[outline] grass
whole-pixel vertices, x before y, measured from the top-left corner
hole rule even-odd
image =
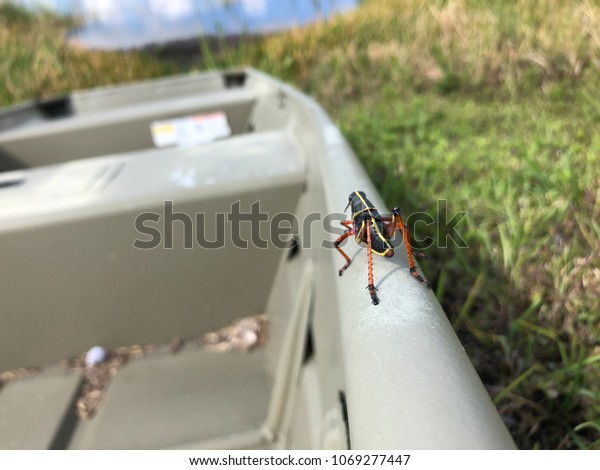
[[[77,25],[74,19],[58,17],[48,12],[36,14],[30,13],[9,3],[0,3],[0,84],[0,105],[6,105],[24,100],[39,99],[67,92],[73,89],[90,87],[159,76],[175,72],[172,67],[149,56],[137,53],[111,52],[93,52],[78,48],[68,43],[66,35],[70,29]]]
[[[548,101],[532,97],[509,103],[463,96],[419,95],[391,107],[392,96],[340,110],[342,128],[389,203],[402,200],[409,211],[426,211],[436,217],[437,199],[447,199],[449,212],[465,211],[469,214],[456,228],[470,248],[438,248],[442,241],[427,250],[431,259],[423,268],[437,286],[437,294],[519,445],[525,448],[577,447],[583,443],[598,447],[598,431],[588,426],[584,438],[574,430],[581,422],[597,423],[600,410],[599,364],[600,289],[599,248],[600,211],[596,199],[600,170],[596,160],[600,154],[600,139],[595,135],[599,111],[584,98],[574,98],[574,106],[568,111]],[[435,225],[418,236],[439,237]]]
[[[439,200],[446,200],[449,213],[468,212],[455,228],[469,248],[442,247],[447,234],[439,224],[418,226],[418,236],[437,240],[427,251],[431,259],[421,264],[515,440],[520,448],[600,448],[600,205],[597,198],[600,185],[600,92],[600,5],[591,1],[374,0],[363,2],[355,12],[322,23],[211,52],[204,47],[193,68],[202,69],[247,63],[290,82],[315,95],[335,118],[389,206],[400,204],[405,214],[423,211],[437,217]],[[155,58],[138,54],[91,53],[68,46],[62,36],[69,24],[50,15],[29,16],[11,22],[0,9],[0,61],[6,90],[0,91],[0,102],[7,103],[81,87],[148,77],[177,71]]]

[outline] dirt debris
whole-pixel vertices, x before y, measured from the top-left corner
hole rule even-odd
[[[76,408],[78,416],[82,419],[91,419],[96,413],[103,400],[104,396],[112,378],[116,375],[118,370],[132,360],[139,359],[158,350],[157,346],[146,346],[134,345],[120,347],[108,352],[108,356],[106,360],[92,366],[85,367],[85,354],[79,357],[73,369],[79,372],[83,375],[83,385],[81,395],[76,403]]]
[[[117,374],[119,369],[130,362],[159,352],[175,354],[187,347],[192,348],[200,348],[210,352],[250,352],[264,346],[267,340],[267,318],[265,314],[237,319],[229,325],[204,335],[199,339],[189,339],[175,338],[169,344],[160,346],[154,345],[143,346],[139,345],[123,346],[106,351],[107,356],[105,360],[91,366],[86,366],[86,352],[74,358],[62,361],[58,366],[72,373],[81,374],[83,382],[80,396],[76,402],[76,412],[80,419],[88,420],[94,417],[103,401],[113,377]],[[9,371],[0,372],[0,390],[8,383],[33,376],[42,371],[42,368],[21,368]]]
[[[216,352],[250,352],[265,345],[267,338],[267,320],[266,315],[256,315],[258,316],[248,317],[235,321],[231,324],[216,331],[205,334],[202,339],[202,345],[207,351]]]
[[[0,391],[3,387],[3,386],[11,382],[35,375],[37,373],[42,369],[39,368],[21,368],[13,370],[0,372]]]

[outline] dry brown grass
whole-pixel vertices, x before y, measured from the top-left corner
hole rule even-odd
[[[91,52],[76,48],[68,42],[67,34],[75,24],[74,20],[61,18],[48,14],[35,15],[26,13],[4,3],[0,8],[0,81],[4,86],[0,88],[0,106],[33,98],[43,98],[76,89],[134,80],[163,75],[171,71],[166,65],[156,60],[138,53],[112,52]]]
[[[554,80],[593,80],[598,78],[600,65],[600,4],[587,0],[579,1],[553,0],[494,2],[459,0],[372,0],[364,3],[359,9],[346,15],[268,38],[260,43],[253,53],[237,59],[264,66],[310,90],[329,90],[333,95],[324,94],[321,98],[342,99],[373,90],[385,83],[409,84],[418,89],[426,89],[433,86],[468,89],[492,88],[495,92],[504,91],[512,95],[538,87],[544,87]]]

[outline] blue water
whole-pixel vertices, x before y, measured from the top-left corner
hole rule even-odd
[[[108,49],[129,48],[210,34],[265,33],[304,24],[353,9],[359,0],[149,0],[145,1],[133,0],[19,0],[19,2],[33,8],[40,6],[64,13],[79,15],[84,19],[84,27],[73,34],[74,39],[89,48]]]

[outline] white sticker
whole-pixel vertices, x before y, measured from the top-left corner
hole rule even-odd
[[[228,123],[226,113],[222,112],[215,112],[213,113],[196,115],[160,121],[156,121],[151,124],[151,131],[154,145],[158,147],[167,147],[171,146],[186,147],[211,142],[217,139],[231,135],[231,129]]]

